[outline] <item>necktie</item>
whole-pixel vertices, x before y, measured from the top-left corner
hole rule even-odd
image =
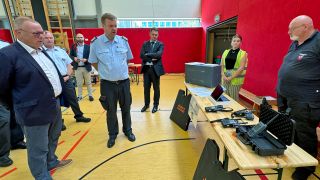
[[[153,40],[151,43],[151,53],[153,50],[155,42]]]

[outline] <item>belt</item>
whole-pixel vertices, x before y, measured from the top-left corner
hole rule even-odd
[[[155,65],[144,65],[147,67],[153,67]]]
[[[63,75],[62,77],[66,77],[70,75],[65,74],[67,75]]]
[[[108,83],[117,84],[117,85],[122,83],[130,79],[128,79],[127,77],[127,79],[115,81],[111,81],[102,79],[101,81],[108,82]]]
[[[80,67],[86,67],[84,66],[77,66]]]

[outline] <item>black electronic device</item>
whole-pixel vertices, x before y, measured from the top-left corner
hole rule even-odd
[[[221,123],[224,128],[227,128],[232,127],[230,128],[236,127],[243,124],[247,124],[247,122],[238,122],[243,120],[239,119],[236,119],[224,118],[223,119],[219,119],[211,121],[210,122],[210,123],[221,122]]]
[[[267,122],[269,123],[265,124],[264,123],[260,121],[257,125],[253,126],[248,132],[248,136],[252,138],[257,136],[258,135],[262,132],[266,130],[268,125],[272,122],[277,118],[279,117],[279,114],[278,114],[269,121]]]
[[[219,112],[217,111],[225,112],[229,112],[233,111],[233,109],[228,107],[223,107],[223,105],[218,105],[214,106],[211,106],[205,107],[205,111],[208,112]]]
[[[238,117],[243,117],[247,120],[254,120],[254,116],[252,112],[254,110],[249,110],[245,108],[245,109],[240,110],[236,111],[231,114],[231,118]]]
[[[233,119],[225,118],[221,120],[221,123],[224,128],[230,127],[234,128],[232,127],[236,127],[242,124],[247,124],[247,122],[240,122],[238,121],[242,119]]]
[[[219,100],[221,97],[224,91],[224,89],[219,83],[215,88],[211,94],[211,96],[214,100],[219,101]]]

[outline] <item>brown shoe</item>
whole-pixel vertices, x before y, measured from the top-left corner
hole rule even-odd
[[[64,160],[61,160],[59,163],[54,169],[59,169],[64,167],[72,163],[72,159],[68,159]]]

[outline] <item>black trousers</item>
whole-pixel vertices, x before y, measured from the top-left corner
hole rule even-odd
[[[118,101],[120,106],[122,115],[122,120],[123,126],[122,130],[125,134],[129,134],[132,133],[131,123],[130,106],[131,108],[132,99],[130,89],[130,83],[129,78],[125,80],[114,82],[105,80],[101,80],[100,89],[101,95],[100,99],[99,99],[102,104],[102,105],[106,110],[107,122],[108,130],[110,138],[116,138],[117,134],[119,133],[119,129],[117,115],[117,107]]]
[[[24,141],[24,134],[21,127],[17,122],[15,118],[15,115],[13,110],[11,108],[10,113],[10,134],[11,138],[9,139],[11,139],[10,143],[11,141],[11,146],[13,146],[20,142]]]
[[[150,67],[146,66],[148,67],[144,73],[143,75],[144,81],[144,93],[145,105],[148,106],[149,106],[150,102],[150,92],[151,84],[152,84],[154,91],[154,101],[153,105],[156,106],[160,105],[159,104],[160,94],[160,77],[156,75],[156,74],[153,67]]]
[[[83,116],[83,112],[80,109],[80,108],[77,97],[74,85],[71,80],[69,80],[65,82],[65,88],[66,86],[64,93],[65,97],[69,103],[73,112],[74,112],[75,116],[74,116],[75,118]]]
[[[318,153],[317,150],[317,145],[318,143],[317,138],[316,129],[320,121],[320,102],[309,102],[309,103],[297,101],[298,100],[293,100],[287,99],[288,107],[291,108],[290,115],[291,113],[292,119],[296,121],[296,127],[295,138],[294,142],[300,147],[310,154],[311,155],[316,158]],[[309,167],[300,167],[296,168],[296,171],[302,174],[310,174],[315,171],[316,167],[315,166],[311,166]]]
[[[10,112],[8,108],[3,105],[0,104],[0,161],[4,160],[2,159],[8,157],[10,153],[10,146],[11,148],[10,141]]]

